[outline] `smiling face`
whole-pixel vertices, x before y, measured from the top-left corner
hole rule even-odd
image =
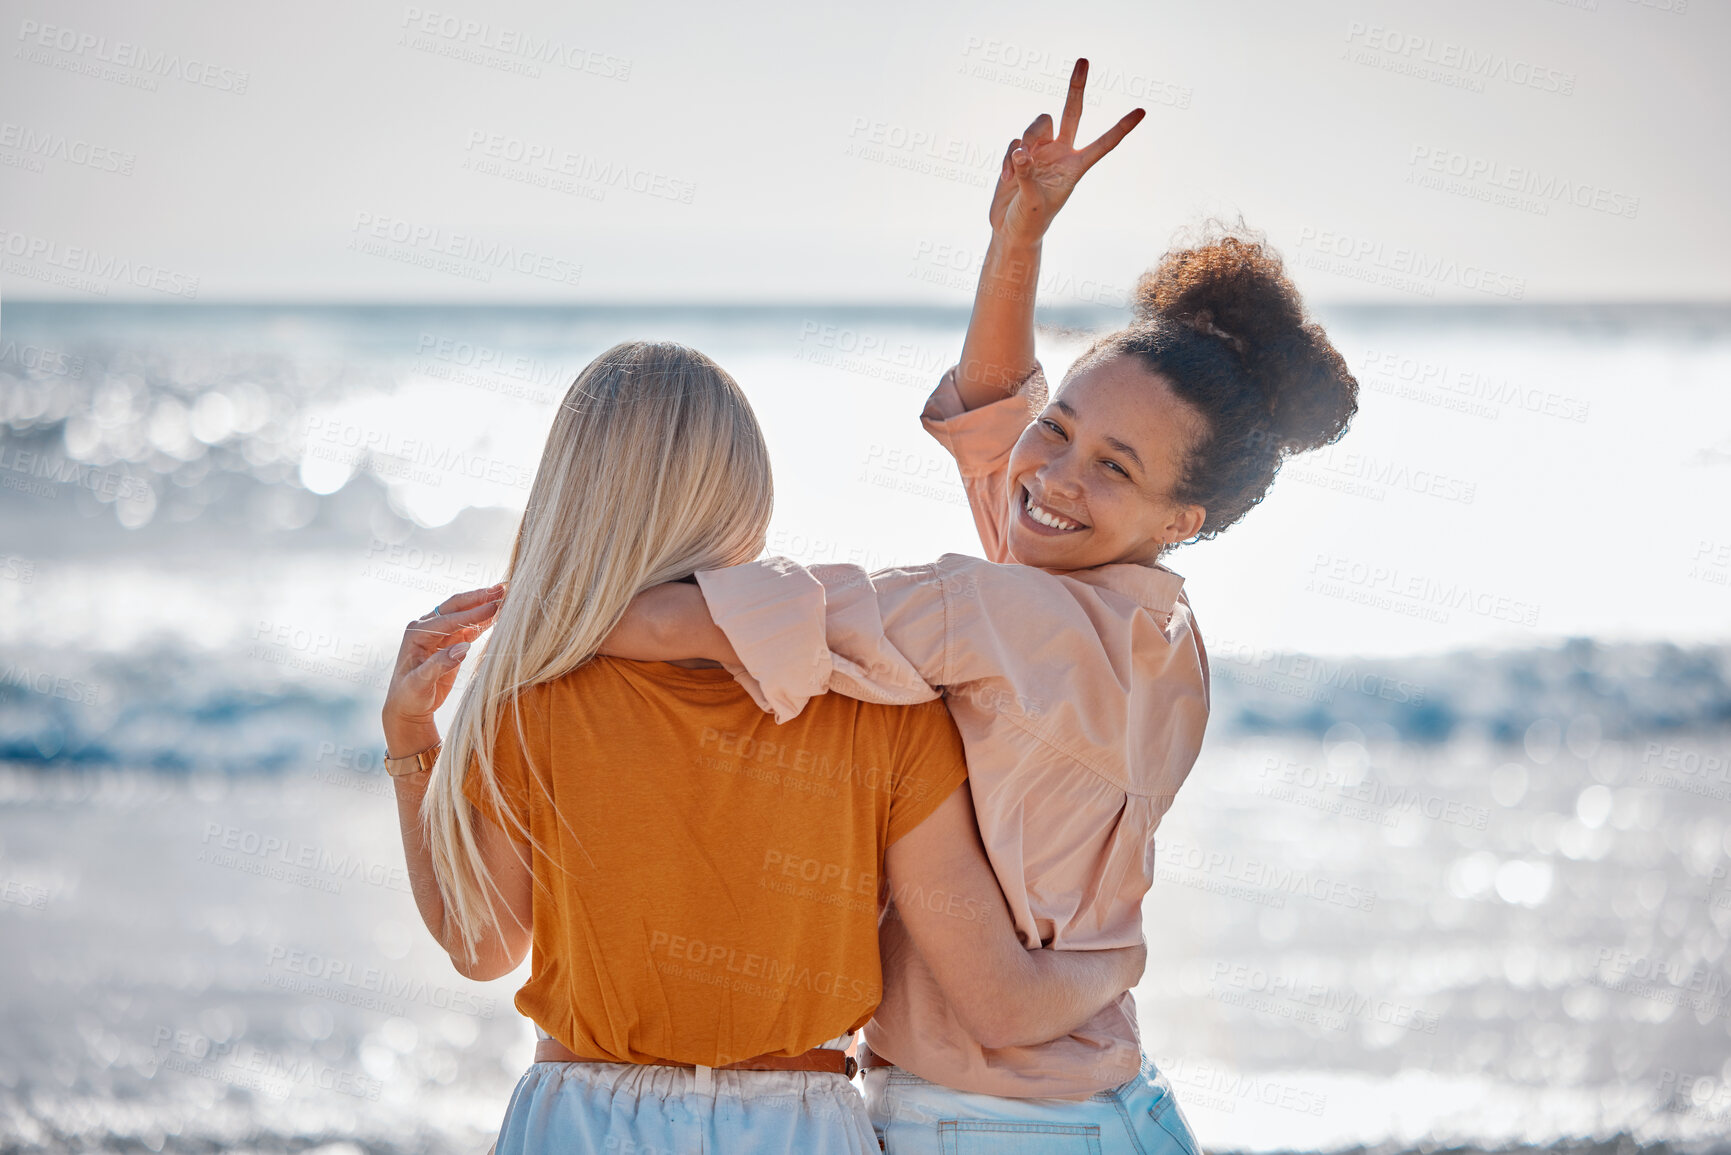
[[[1112,356],[1071,374],[1043,412],[1024,431],[1012,450],[1009,467],[1009,551],[1018,563],[1049,569],[1072,570],[1119,562],[1152,565],[1164,545],[1192,537],[1202,526],[1206,512],[1198,505],[1177,503],[1170,497],[1178,483],[1187,454],[1204,430],[1201,417],[1174,394],[1166,381],[1131,357]]]

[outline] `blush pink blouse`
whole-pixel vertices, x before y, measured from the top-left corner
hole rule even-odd
[[[779,722],[794,717],[811,697],[831,690],[869,701],[910,704],[942,694],[965,743],[972,795],[984,844],[1025,946],[1089,950],[1134,944],[1141,934],[1141,903],[1155,876],[1154,832],[1198,756],[1208,712],[1208,662],[1178,575],[1162,567],[1119,564],[1059,573],[1011,563],[1006,552],[1009,450],[1045,401],[1046,383],[1038,367],[1014,395],[965,412],[950,370],[926,405],[921,421],[958,463],[988,560],[948,553],[933,564],[868,573],[851,565],[801,566],[780,557],[697,575],[709,609],[741,657],[737,679]],[[929,1080],[962,1090],[1014,1097],[1085,1097],[1136,1075],[1141,1049],[1133,999],[1128,992],[1070,1035],[1038,1046],[983,1049],[962,1027],[896,919],[883,924],[885,997],[865,1035],[872,1051]]]

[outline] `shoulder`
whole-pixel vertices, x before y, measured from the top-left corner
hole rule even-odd
[[[897,779],[908,785],[897,792],[898,797],[939,801],[969,776],[964,744],[956,724],[942,700],[933,700],[915,705],[870,707],[890,712],[890,751]]]
[[[950,713],[941,698],[910,705],[859,702],[831,692],[813,699],[802,719],[816,711],[832,715],[833,721],[851,727],[845,745],[851,745],[855,758],[894,768],[894,773],[916,779],[937,781],[966,776],[966,761],[962,738]]]
[[[567,701],[589,699],[604,686],[624,683],[626,676],[622,667],[629,665],[618,659],[597,656],[564,673],[543,679],[517,689],[503,699],[504,706],[516,705],[526,717],[543,717]]]

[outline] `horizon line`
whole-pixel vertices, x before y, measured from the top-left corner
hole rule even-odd
[[[747,311],[834,309],[970,313],[972,302],[943,303],[910,299],[772,299],[581,299],[560,301],[532,298],[496,300],[393,297],[230,297],[164,300],[159,297],[42,297],[0,297],[0,311],[7,307],[75,306],[186,309],[205,307],[232,308],[531,309],[554,310],[587,309],[726,310]],[[1525,300],[1517,301],[1342,299],[1310,302],[1320,310],[1449,311],[1529,312],[1542,310],[1639,309],[1731,310],[1731,297],[1678,297],[1670,298],[1597,298]],[[1037,305],[1039,311],[1123,313],[1129,306],[1077,301],[1061,301]]]

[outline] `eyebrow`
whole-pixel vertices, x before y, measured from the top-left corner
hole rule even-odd
[[[1110,446],[1133,462],[1139,470],[1146,472],[1146,468],[1139,455],[1131,446],[1116,438],[1108,435],[1103,438]],[[1077,419],[1077,413],[1064,399],[1055,399],[1052,404],[1071,419]]]
[[[1130,459],[1139,469],[1145,471],[1145,467],[1136,451],[1129,445],[1115,438],[1109,436],[1104,439],[1123,455]]]

